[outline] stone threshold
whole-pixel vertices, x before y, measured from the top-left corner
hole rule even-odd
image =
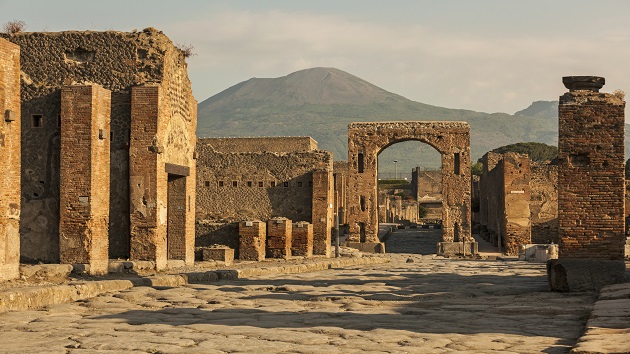
[[[373,257],[344,257],[318,260],[302,264],[281,264],[276,265],[256,264],[252,267],[236,269],[224,269],[205,271],[194,271],[177,274],[169,274],[122,279],[117,279],[74,281],[59,285],[23,287],[0,291],[0,313],[11,311],[32,310],[52,305],[91,298],[105,293],[125,290],[139,286],[162,287],[175,287],[188,284],[203,283],[208,283],[226,280],[234,280],[266,275],[275,275],[301,273],[353,266],[388,263],[390,259],[386,257]]]

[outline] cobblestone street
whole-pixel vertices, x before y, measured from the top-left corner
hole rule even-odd
[[[516,353],[566,353],[581,334],[596,295],[581,293],[563,294],[547,292],[544,265],[520,262],[447,260],[416,254],[390,254],[392,263],[290,275],[267,276],[205,285],[190,285],[173,288],[140,287],[79,302],[52,306],[40,311],[11,312],[0,315],[0,340],[2,351],[8,353],[25,352],[74,353],[107,352],[152,353],[262,353],[351,353],[355,352],[434,353],[458,351]],[[418,233],[412,230],[392,234],[389,242],[404,242],[404,238],[419,238]],[[437,230],[426,233],[428,238],[433,237]]]

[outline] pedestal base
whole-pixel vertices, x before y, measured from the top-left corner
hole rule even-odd
[[[357,249],[362,252],[369,253],[385,253],[385,244],[380,242],[346,242],[342,245],[344,246]]]
[[[603,286],[626,281],[626,268],[623,260],[605,260],[583,259],[552,259],[547,262],[547,277],[550,291],[558,291],[562,292],[577,291],[599,291]]]
[[[478,254],[478,242],[468,242],[464,243],[460,242],[438,242],[437,247],[437,255],[442,256],[472,256]]]

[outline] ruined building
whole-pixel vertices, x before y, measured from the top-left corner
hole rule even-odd
[[[10,279],[18,277],[19,273],[20,238],[19,233],[20,203],[20,147],[21,143],[20,134],[21,127],[20,106],[20,47],[0,38],[0,110],[2,117],[0,124],[0,170],[3,174],[0,178],[0,280]]]
[[[317,149],[317,142],[309,137],[269,137],[267,138],[206,138],[198,140],[197,208],[196,212],[197,246],[208,246],[214,244],[222,244],[238,250],[238,223],[242,221],[267,220],[276,217],[288,218],[294,222],[303,221],[313,224],[313,254],[330,256],[331,231],[333,224],[333,207],[334,194],[333,161],[331,153]]]
[[[548,261],[548,272],[550,289],[568,291],[598,289],[609,283],[625,281],[624,247],[625,243],[624,176],[624,116],[625,102],[622,95],[598,92],[604,84],[604,78],[587,76],[562,78],[569,91],[560,97],[559,114],[558,218],[560,242],[559,259]]]
[[[5,39],[19,46],[21,53],[21,140],[22,144],[20,250],[21,259],[26,262],[60,262],[90,264],[92,273],[105,273],[108,258],[154,261],[158,269],[164,268],[170,258],[193,263],[195,192],[195,163],[194,156],[197,104],[192,95],[184,53],[159,31],[150,28],[140,32],[77,32],[3,34]]]
[[[531,175],[529,158],[525,155],[514,153],[497,154],[489,151],[483,157],[483,173],[480,178],[479,207],[479,216],[481,227],[481,235],[488,241],[499,247],[509,255],[518,255],[520,245],[531,243],[531,223],[530,208],[531,192],[530,183]]]

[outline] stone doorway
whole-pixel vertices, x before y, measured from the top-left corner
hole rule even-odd
[[[168,174],[167,189],[167,258],[173,260],[185,260],[186,254],[185,229],[186,231],[186,177],[174,174]]]

